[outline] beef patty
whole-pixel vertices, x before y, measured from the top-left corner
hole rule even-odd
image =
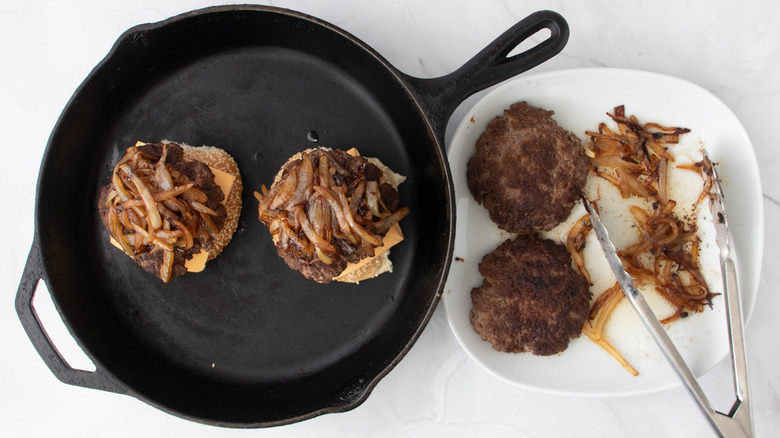
[[[570,339],[578,337],[588,314],[591,295],[587,279],[572,267],[572,259],[565,246],[531,235],[520,235],[504,242],[492,252],[484,256],[479,266],[479,272],[485,277],[482,286],[473,289],[471,293],[473,307],[470,314],[471,324],[484,340],[490,342],[495,350],[514,353],[529,352],[538,355],[552,355],[563,351],[568,345]]]
[[[589,168],[589,160],[576,136],[560,127],[551,117],[554,112],[531,106],[524,102],[519,102],[504,111],[504,115],[489,122],[476,143],[476,154],[467,162],[467,179],[469,188],[476,201],[488,209],[491,220],[504,230],[515,233],[528,233],[540,230],[549,230],[567,218],[579,195],[580,187],[584,186]]]

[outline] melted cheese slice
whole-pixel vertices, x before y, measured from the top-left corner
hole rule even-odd
[[[188,272],[200,272],[204,270],[209,254],[207,250],[202,249],[200,252],[194,255],[189,259],[185,260],[185,264],[184,265]]]
[[[378,256],[385,252],[403,240],[403,235],[399,225],[396,223],[390,228],[382,239],[383,245],[375,248],[374,252],[375,252],[374,256],[365,258],[356,263],[349,263],[339,276],[335,277],[334,280],[339,280],[346,277],[359,270],[372,261]]]
[[[232,188],[233,184],[235,180],[235,176],[210,166],[209,167],[211,170],[215,177],[215,182],[220,188],[224,195],[223,204],[225,203]]]
[[[231,190],[235,180],[235,176],[210,166],[209,167],[215,178],[215,182],[220,188],[224,195],[223,204],[225,203]],[[185,261],[185,267],[188,272],[200,272],[204,270],[209,254],[207,250],[202,249],[200,252],[194,255],[189,259]],[[124,250],[119,243],[112,237],[110,237],[110,243],[121,250]],[[144,143],[138,141],[137,145],[143,145]]]

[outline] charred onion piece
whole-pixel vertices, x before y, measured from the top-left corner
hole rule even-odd
[[[302,207],[297,206],[295,211],[297,219],[306,237],[319,249],[326,254],[332,254],[336,252],[337,248],[315,232],[305,214]]]
[[[361,239],[375,246],[381,246],[382,242],[380,237],[371,234],[359,224],[357,219],[352,214],[346,197],[341,189],[336,191],[344,215],[352,231]]]
[[[348,236],[351,236],[351,230],[344,211],[335,194],[331,190],[318,186],[314,186],[313,189],[317,193],[327,202],[333,215],[336,219],[341,232]]]
[[[306,200],[308,194],[313,184],[313,174],[314,170],[311,161],[305,153],[304,153],[301,159],[301,163],[297,168],[298,172],[297,179],[297,185],[291,197],[286,203],[286,208],[293,209],[301,203]]]
[[[272,210],[276,210],[283,206],[288,202],[295,192],[297,185],[297,168],[292,170],[285,180],[280,186],[278,192],[270,204],[268,208]]]
[[[135,257],[162,250],[162,260],[159,276],[165,282],[169,282],[173,274],[174,248],[185,250],[192,248],[197,240],[203,243],[209,238],[209,228],[214,228],[213,232],[218,232],[211,217],[219,215],[214,210],[206,206],[207,196],[197,185],[180,172],[166,164],[167,145],[163,145],[161,157],[154,163],[154,158],[143,153],[135,146],[129,148],[114,168],[111,188],[106,199],[110,233],[128,255]]]
[[[393,225],[399,221],[409,213],[409,209],[407,207],[403,207],[391,215],[386,217],[378,222],[373,223],[376,232],[382,234],[386,233]]]

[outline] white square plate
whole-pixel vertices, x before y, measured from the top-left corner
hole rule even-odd
[[[637,316],[629,315],[612,324],[609,340],[640,373],[633,377],[602,349],[584,335],[573,340],[563,353],[547,357],[497,352],[475,332],[470,323],[471,290],[483,283],[477,267],[482,257],[511,235],[499,230],[490,220],[486,210],[472,198],[466,183],[466,162],[474,154],[476,142],[490,120],[498,116],[513,103],[521,101],[553,111],[558,124],[586,141],[585,130],[596,130],[600,122],[613,123],[606,114],[619,105],[625,105],[627,115],[636,115],[641,123],[652,122],[689,128],[692,135],[706,147],[721,176],[729,218],[739,263],[739,282],[746,321],[752,311],[757,292],[763,246],[763,217],[762,194],[754,150],[742,125],[726,105],[701,87],[677,78],[648,72],[614,69],[577,69],[522,76],[508,82],[486,95],[468,112],[455,132],[448,150],[457,204],[457,221],[454,256],[443,297],[447,318],[456,337],[469,356],[485,369],[503,380],[525,388],[551,393],[590,396],[619,396],[654,392],[678,386],[679,381]],[[729,353],[723,297],[716,296],[712,308],[669,324],[667,330],[695,374],[700,376],[712,368]],[[624,300],[622,306],[633,312]]]

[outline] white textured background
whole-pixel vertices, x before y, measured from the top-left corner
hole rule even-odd
[[[438,309],[424,333],[405,359],[379,384],[365,403],[348,413],[322,416],[299,424],[258,431],[223,429],[197,424],[167,415],[133,398],[61,384],[48,370],[23,332],[14,311],[13,300],[32,239],[36,179],[43,151],[58,115],[75,89],[127,28],[219,2],[191,1],[3,1],[0,5],[0,229],[0,334],[0,437],[171,436],[210,437],[256,436],[273,437],[317,436],[458,437],[671,437],[710,436],[708,427],[682,388],[644,396],[609,399],[574,398],[539,394],[512,387],[486,374],[465,355],[451,334],[442,307]],[[755,147],[763,186],[766,230],[763,271],[755,310],[747,334],[756,436],[769,437],[780,435],[780,402],[778,398],[780,313],[778,254],[780,211],[780,151],[775,134],[780,107],[780,3],[772,1],[593,1],[589,2],[468,0],[287,1],[267,3],[312,14],[347,30],[370,45],[402,71],[419,77],[434,77],[453,71],[508,27],[538,9],[553,9],[569,21],[571,37],[563,53],[531,71],[536,72],[579,67],[618,67],[661,72],[699,84],[725,102],[742,121]],[[728,366],[724,362],[703,378],[704,386],[719,391],[731,381]],[[454,115],[447,135],[451,132],[478,96],[468,99]]]

